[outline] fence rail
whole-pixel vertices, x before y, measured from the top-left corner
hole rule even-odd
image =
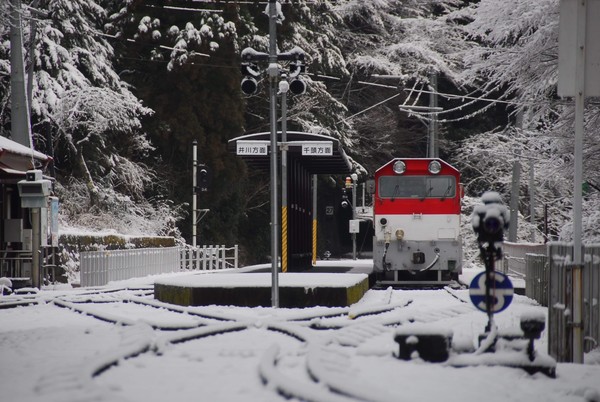
[[[238,267],[238,245],[230,248],[224,246],[182,247],[146,248],[126,250],[112,250],[85,252],[80,252],[80,286],[102,286],[111,281],[128,279],[132,278],[171,272],[178,272],[182,270],[212,270]]]

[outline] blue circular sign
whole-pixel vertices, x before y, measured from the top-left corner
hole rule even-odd
[[[469,295],[471,300],[475,307],[484,312],[487,312],[486,305],[486,289],[489,284],[490,288],[491,307],[491,312],[496,313],[500,312],[507,308],[512,302],[514,291],[513,285],[507,275],[497,272],[492,272],[490,278],[486,280],[487,273],[484,271],[475,276],[470,284]]]

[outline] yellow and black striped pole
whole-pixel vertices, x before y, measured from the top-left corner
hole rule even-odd
[[[281,262],[282,272],[287,272],[288,253],[288,249],[287,244],[288,243],[287,234],[288,230],[287,229],[288,225],[287,216],[287,205],[282,205],[282,219],[281,217],[282,224],[281,232],[282,237],[281,244],[282,249],[281,250]]]
[[[317,176],[316,173],[313,177],[313,205],[312,212],[313,216],[312,223],[312,265],[316,267],[317,253],[317,227],[318,223],[317,218]]]
[[[288,222],[287,215],[288,193],[288,157],[287,152],[288,148],[287,141],[287,90],[282,90],[286,87],[280,87],[282,112],[281,123],[281,161],[282,165],[281,170],[281,219],[282,223],[281,230],[281,272],[287,272],[288,266]],[[285,81],[285,77],[283,77],[282,82]]]

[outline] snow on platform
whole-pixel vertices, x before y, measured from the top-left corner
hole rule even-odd
[[[261,306],[268,307],[272,305],[271,295],[272,277],[271,273],[225,273],[209,275],[191,275],[157,280],[154,285],[154,294],[156,299],[168,303],[186,306],[225,305],[254,307]],[[278,277],[279,291],[279,306],[291,308],[321,306],[329,307],[348,306],[359,301],[369,288],[368,274],[320,273],[279,273]]]

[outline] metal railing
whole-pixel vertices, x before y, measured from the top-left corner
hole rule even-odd
[[[32,254],[31,250],[0,250],[0,276],[15,277],[22,277],[30,275],[32,260]]]
[[[209,270],[233,268],[238,268],[238,245],[228,248],[223,245],[217,246],[210,245],[199,247],[181,247],[181,270]]]
[[[573,361],[572,350],[572,315],[574,305],[572,284],[573,280],[573,244],[551,243],[548,247],[548,287],[549,291],[548,300],[548,309],[549,325],[548,329],[549,353],[559,361],[569,362]],[[582,316],[584,341],[584,353],[600,346],[600,245],[582,246],[583,266],[583,278],[582,282],[583,306]]]
[[[223,246],[185,247],[147,248],[124,250],[111,250],[84,252],[80,252],[80,286],[102,286],[111,281],[122,280],[138,277],[173,272],[178,272],[182,270],[212,270],[238,267],[238,245],[230,248]]]

